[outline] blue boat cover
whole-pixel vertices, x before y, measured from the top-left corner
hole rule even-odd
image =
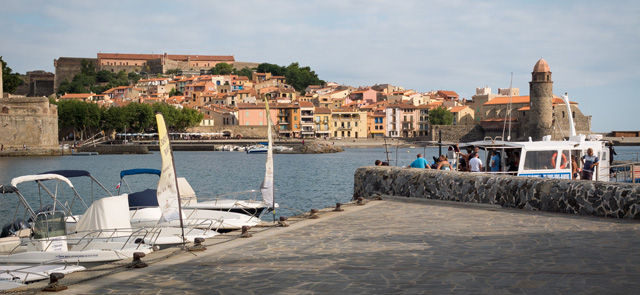
[[[131,169],[127,170],[122,170],[120,173],[120,177],[122,178],[127,175],[147,174],[155,174],[159,176],[161,175],[161,171],[157,169]]]
[[[128,196],[128,200],[130,208],[131,209],[150,207],[158,207],[157,194],[157,189],[147,189],[140,192],[130,193]]]
[[[55,174],[60,175],[67,178],[79,177],[86,176],[90,176],[89,172],[85,170],[53,170],[55,171],[51,171],[40,173],[38,174]]]

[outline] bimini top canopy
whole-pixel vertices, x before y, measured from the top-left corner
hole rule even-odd
[[[15,186],[5,185],[0,185],[0,193],[4,194],[17,192],[18,190]]]
[[[28,175],[17,177],[13,179],[12,178],[11,184],[12,186],[16,186],[21,183],[23,182],[32,181],[53,180],[57,180],[65,182],[72,188],[74,187],[70,180],[63,176],[58,174],[39,174],[37,175]]]
[[[57,174],[63,176],[67,178],[81,177],[86,176],[90,176],[89,172],[85,170],[53,170],[55,171],[51,171],[40,173],[41,174]]]
[[[155,174],[159,176],[161,175],[161,171],[157,169],[131,169],[127,170],[122,170],[120,173],[120,177],[122,178],[127,175],[147,174]]]

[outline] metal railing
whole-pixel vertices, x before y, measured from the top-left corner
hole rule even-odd
[[[626,163],[622,164],[614,165],[610,167],[610,180],[615,182],[630,183],[640,183],[640,162],[635,162],[631,163]]]

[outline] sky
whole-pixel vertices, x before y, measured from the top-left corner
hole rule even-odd
[[[284,66],[296,62],[315,71],[322,80],[356,87],[387,83],[421,92],[440,90],[454,90],[462,97],[470,100],[477,87],[491,87],[494,94],[499,88],[518,87],[521,95],[528,95],[532,69],[541,57],[550,65],[555,95],[567,93],[586,115],[592,115],[592,132],[640,130],[640,108],[637,104],[640,87],[640,0],[605,1],[543,1],[505,0],[471,1],[447,0],[440,1],[320,0],[170,1],[92,1],[28,1],[0,0],[0,55],[13,71],[22,74],[35,70],[54,72],[54,59],[61,57],[96,57],[97,53],[154,53],[212,55],[233,55],[236,61],[278,64]]]

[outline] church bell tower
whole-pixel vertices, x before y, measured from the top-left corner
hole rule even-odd
[[[534,141],[541,140],[543,136],[552,134],[553,112],[552,106],[553,94],[553,82],[551,79],[551,72],[549,66],[545,60],[541,58],[535,65],[532,74],[532,79],[530,83],[530,101],[529,134]]]

